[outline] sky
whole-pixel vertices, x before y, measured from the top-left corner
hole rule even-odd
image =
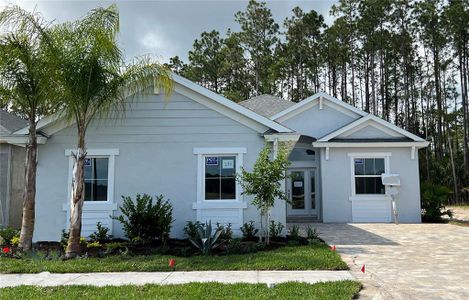
[[[88,1],[16,1],[0,0],[0,9],[10,3],[16,4],[30,11],[37,10],[49,21],[61,22],[75,20],[81,18],[90,10],[99,6],[107,6],[113,3],[117,3],[120,14],[120,30],[119,41],[127,59],[134,57],[148,54],[158,58],[162,62],[167,62],[169,58],[177,55],[187,62],[187,53],[192,47],[193,42],[204,31],[218,30],[223,35],[229,27],[234,31],[239,30],[239,26],[234,20],[234,15],[237,11],[244,10],[248,2],[239,0],[199,1],[194,0],[176,1]],[[281,26],[286,17],[290,17],[292,8],[298,5],[305,11],[315,10],[323,15],[327,24],[331,23],[332,19],[329,15],[330,8],[337,1],[331,0],[278,1],[267,1],[267,6],[271,9],[276,22]]]

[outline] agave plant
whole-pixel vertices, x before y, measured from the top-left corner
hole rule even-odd
[[[222,232],[222,230],[220,227],[216,229],[212,236],[212,228],[211,221],[204,223],[206,224],[197,223],[197,227],[198,237],[194,239],[191,238],[190,241],[193,245],[201,251],[204,256],[210,254],[211,250],[219,246],[221,243],[217,242]]]

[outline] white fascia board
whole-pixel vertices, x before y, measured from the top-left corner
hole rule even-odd
[[[230,100],[199,85],[198,85],[191,81],[178,75],[173,73],[172,77],[175,82],[216,102],[224,106],[229,108],[234,111],[263,125],[279,132],[292,132],[294,131],[270,119],[260,115]]]
[[[351,142],[323,142],[319,141],[312,143],[313,147],[322,148],[354,148],[361,147],[365,148],[374,147],[394,147],[392,148],[399,147],[410,147],[423,148],[429,145],[429,141],[411,142],[355,142],[357,143]]]
[[[264,137],[267,142],[272,142],[276,140],[280,142],[291,141],[297,142],[299,139],[301,135],[301,134],[296,133],[286,134],[272,133],[274,134],[265,134]]]
[[[425,140],[415,135],[384,120],[373,115],[369,114],[357,120],[352,122],[345,126],[340,128],[337,130],[319,139],[318,138],[318,142],[326,142],[333,138],[334,138],[355,128],[368,121],[372,121],[377,123],[385,127],[413,140],[416,142],[426,142]]]
[[[220,105],[240,114],[242,116],[268,128],[272,129],[279,132],[292,132],[294,131],[276,122],[258,114],[226,98],[190,81],[174,73],[172,75],[173,81],[190,90],[207,98]],[[37,130],[40,130],[51,125],[56,122],[60,121],[62,122],[48,134],[52,134],[73,124],[73,122],[67,122],[61,121],[62,117],[62,113],[57,113],[38,121]],[[28,134],[28,128],[26,127],[15,132],[15,134]],[[243,123],[247,123],[241,118],[234,118]],[[214,106],[210,107],[220,112],[221,111]],[[208,103],[204,103],[205,106],[209,105]],[[226,115],[226,111],[222,112]],[[196,101],[198,99],[192,99]]]
[[[25,145],[28,143],[29,137],[24,135],[11,135],[7,136],[1,136],[0,139],[0,143],[14,144],[19,145]],[[37,136],[37,143],[40,144],[45,144],[47,140],[47,138],[43,136]]]
[[[327,94],[323,92],[319,92],[307,98],[288,108],[274,115],[269,119],[276,120],[282,118],[283,121],[292,117],[297,114],[295,112],[299,110],[306,105],[321,98],[325,99],[335,104],[359,115],[359,116],[363,116],[367,115],[367,113],[355,107]]]

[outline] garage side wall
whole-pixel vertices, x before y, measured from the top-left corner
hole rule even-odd
[[[353,222],[352,209],[352,189],[350,153],[390,153],[389,162],[389,173],[400,174],[401,184],[396,200],[399,217],[399,222],[406,223],[421,223],[419,167],[418,166],[418,154],[411,160],[411,150],[409,146],[408,148],[330,148],[329,156],[329,160],[326,160],[325,149],[322,149],[321,161],[322,189],[323,221],[327,223],[336,222]]]

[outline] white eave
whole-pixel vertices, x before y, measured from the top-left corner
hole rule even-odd
[[[369,121],[375,122],[387,128],[400,134],[405,137],[409,138],[415,142],[426,143],[428,146],[428,142],[421,138],[399,127],[371,114],[365,116],[343,127],[342,127],[335,131],[329,134],[318,139],[317,143],[327,142],[334,138],[335,138],[344,133],[345,133],[366,122]]]
[[[294,131],[266,117],[260,115],[222,96],[194,83],[191,81],[173,73],[172,76],[173,81],[183,87],[206,98],[204,102],[200,96],[193,100],[200,102],[227,116],[232,118],[235,112],[239,118],[234,117],[236,120],[249,126],[253,127],[252,124],[258,124],[256,129],[260,131],[260,127],[266,127],[275,131],[285,133],[290,133]],[[62,118],[60,113],[56,113],[39,121],[37,125],[37,131],[53,125],[52,131],[46,131],[46,133],[51,135],[55,132],[73,124],[71,122],[67,122]],[[23,135],[28,133],[28,128],[26,127],[13,133],[14,135],[18,134]],[[225,108],[222,111],[219,107]],[[210,101],[213,101],[211,105]]]
[[[172,77],[175,82],[212,100],[217,103],[222,105],[240,114],[265,126],[278,132],[290,133],[294,131],[266,117],[260,115],[230,100],[197,84],[185,78],[173,73]]]
[[[9,135],[7,136],[0,136],[0,144],[2,143],[20,145],[24,145],[28,143],[29,137],[24,135]],[[37,138],[37,143],[40,144],[45,144],[47,140],[47,138],[43,136],[38,135]]]
[[[349,111],[349,113],[355,114],[359,116],[366,116],[367,113],[353,106],[342,101],[323,92],[319,92],[309,97],[286,109],[270,117],[271,120],[276,120],[281,119],[282,122],[294,116],[298,113],[304,110],[311,103],[317,101],[322,108],[322,102],[321,104],[322,99],[325,99],[340,107],[345,111]]]

